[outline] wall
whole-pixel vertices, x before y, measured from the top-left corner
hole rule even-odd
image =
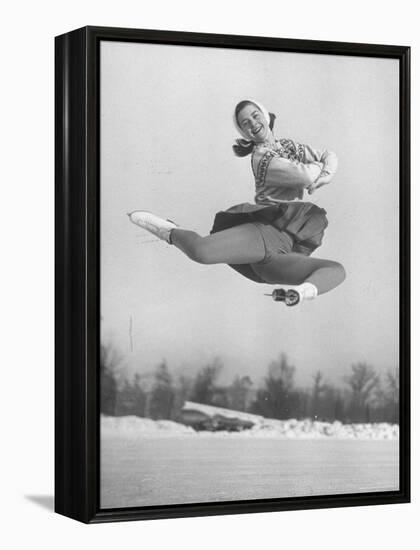
[[[413,504],[405,505],[230,517],[188,519],[85,527],[50,513],[53,482],[53,87],[53,36],[87,24],[331,40],[412,45],[414,50],[413,73],[413,129],[419,125],[417,104],[419,63],[415,55],[420,42],[413,1],[403,0],[397,3],[355,0],[347,2],[301,0],[295,3],[267,0],[262,3],[215,0],[211,3],[156,1],[152,3],[98,1],[48,2],[10,2],[2,11],[2,73],[0,118],[2,126],[2,204],[0,217],[3,259],[1,307],[5,333],[2,362],[4,378],[0,413],[3,421],[2,437],[2,538],[9,537],[8,548],[25,546],[53,548],[136,546],[144,548],[206,548],[305,547],[331,549],[375,548],[390,549],[400,544],[413,549],[412,539],[419,534],[416,523],[420,509],[418,472],[413,474]],[[413,355],[413,379],[415,392],[419,386],[416,365],[419,351],[415,347]],[[418,279],[418,260],[415,256],[413,281]],[[416,398],[413,404],[413,418],[417,417],[419,406]],[[413,443],[414,453],[418,455],[419,433]],[[413,202],[418,204],[418,193],[413,184]],[[418,139],[414,133],[413,152],[418,149]],[[413,299],[417,304],[418,290],[414,286]],[[414,231],[418,231],[418,221],[414,219]],[[414,308],[415,329],[419,326]],[[416,183],[416,169],[412,181]]]

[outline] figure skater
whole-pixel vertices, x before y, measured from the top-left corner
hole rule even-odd
[[[337,169],[337,158],[334,152],[317,150],[289,139],[276,139],[273,134],[275,116],[256,100],[244,100],[237,105],[234,112],[234,125],[242,136],[233,147],[235,154],[240,157],[251,155],[251,164],[256,186],[255,204],[243,203],[217,213],[210,235],[203,237],[195,232],[181,228],[171,221],[163,219],[147,211],[134,211],[128,215],[132,222],[179,249],[193,261],[203,264],[227,264],[241,274],[255,282],[281,286],[273,291],[272,298],[291,306],[332,290],[344,280],[345,272],[342,265],[334,261],[309,257],[320,245],[328,223],[325,210],[309,202],[301,201],[305,192],[309,195],[330,182]]]

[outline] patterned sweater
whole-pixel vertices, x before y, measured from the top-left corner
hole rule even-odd
[[[328,150],[319,151],[309,146],[298,143],[290,139],[276,139],[274,144],[257,144],[253,150],[251,163],[255,179],[256,189],[255,204],[275,204],[296,199],[302,199],[304,190],[321,176],[329,183],[337,169],[338,160],[336,154]]]

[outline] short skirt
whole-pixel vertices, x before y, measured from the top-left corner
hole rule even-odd
[[[215,217],[213,227],[210,233],[214,233],[247,223],[254,223],[260,231],[266,248],[266,255],[263,261],[258,264],[230,264],[231,267],[244,276],[256,282],[272,284],[272,280],[265,280],[261,263],[269,267],[270,262],[274,261],[277,254],[286,254],[291,252],[300,253],[308,256],[321,245],[325,230],[328,225],[328,221],[325,210],[311,203],[305,202],[287,202],[276,205],[258,205],[247,203],[243,203],[234,206],[225,211],[218,212]]]

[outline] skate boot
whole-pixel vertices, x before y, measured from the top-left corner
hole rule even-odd
[[[301,302],[305,300],[311,300],[315,298],[318,293],[317,288],[312,284],[308,282],[296,286],[290,287],[290,286],[273,290],[272,294],[270,294],[274,301],[284,302],[288,306],[294,306]]]
[[[172,230],[178,227],[173,221],[163,219],[147,211],[137,210],[127,214],[131,222],[148,231],[160,239],[165,241],[171,245],[170,235]]]

